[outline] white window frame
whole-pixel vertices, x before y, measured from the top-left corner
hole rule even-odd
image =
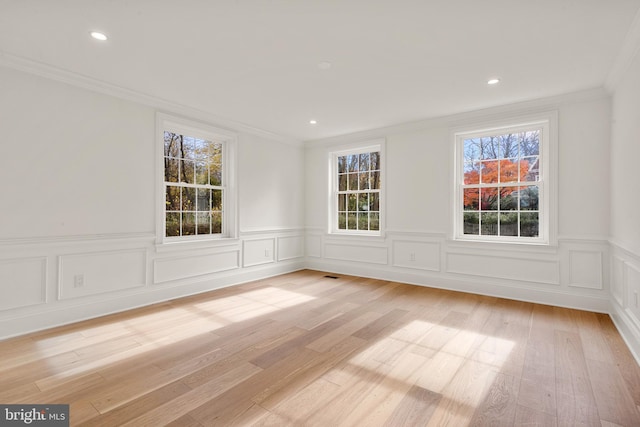
[[[328,218],[328,234],[339,236],[384,236],[385,228],[385,210],[386,176],[385,170],[386,160],[385,139],[377,139],[336,147],[331,147],[328,152],[329,166]],[[338,157],[353,154],[358,154],[376,151],[380,153],[380,179],[379,202],[379,230],[346,230],[338,228],[338,208],[337,204],[338,188]]]
[[[156,244],[161,245],[179,243],[208,243],[222,242],[237,238],[238,234],[237,205],[238,201],[236,180],[237,162],[237,137],[236,133],[199,122],[163,113],[156,113]],[[222,234],[191,235],[187,236],[165,236],[165,196],[164,149],[164,131],[207,140],[221,142],[223,146],[222,165],[223,208],[222,221]]]
[[[557,238],[558,206],[557,199],[558,177],[557,165],[558,135],[558,118],[557,111],[553,111],[498,120],[488,121],[478,124],[459,127],[452,130],[452,135],[454,150],[454,176],[452,228],[452,236],[454,240],[472,242],[483,242],[506,243],[540,245],[557,245]],[[463,201],[464,167],[464,140],[468,138],[519,132],[528,129],[540,129],[539,165],[540,171],[540,181],[536,183],[540,188],[539,209],[539,237],[498,236],[474,235],[464,234],[463,219],[464,210]]]

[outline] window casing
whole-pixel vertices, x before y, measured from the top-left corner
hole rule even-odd
[[[345,234],[378,236],[382,234],[384,214],[384,167],[384,141],[377,141],[339,150],[330,153],[330,172],[331,180],[330,203],[330,221],[329,232],[336,234]]]
[[[235,237],[235,211],[236,201],[234,181],[235,134],[206,125],[158,113],[157,130],[159,147],[158,186],[158,224],[157,231],[159,243],[183,242],[221,239]]]
[[[551,166],[555,145],[555,119],[551,116],[529,121],[515,122],[514,124],[455,133],[455,169],[454,238],[459,240],[543,244],[549,244],[553,240],[551,224],[556,220],[550,203],[555,186],[555,174]]]

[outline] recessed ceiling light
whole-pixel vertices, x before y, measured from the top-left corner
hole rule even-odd
[[[499,83],[500,81],[501,80],[497,78],[493,78],[487,81],[488,86],[489,85],[495,85]]]
[[[317,120],[311,119],[309,122],[309,124],[313,125],[317,124]]]
[[[109,38],[103,33],[95,31],[94,31],[90,33],[91,37],[92,37],[97,40],[101,41],[105,41]]]

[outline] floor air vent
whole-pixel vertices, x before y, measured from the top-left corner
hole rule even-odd
[[[336,279],[340,278],[338,276],[326,275],[325,274],[324,278]]]

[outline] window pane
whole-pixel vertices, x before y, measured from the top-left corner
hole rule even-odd
[[[464,189],[463,192],[464,192],[463,196],[464,210],[478,210],[479,206],[479,197],[480,189]]]
[[[222,211],[223,209],[223,194],[222,190],[211,190],[212,195],[212,199],[211,210],[216,211]]]
[[[358,195],[358,211],[367,211],[369,208],[369,197],[368,193],[363,193]]]
[[[380,152],[371,152],[370,155],[371,170],[380,170],[381,168],[381,159]]]
[[[196,188],[190,188],[182,187],[182,211],[192,211],[196,210]]]
[[[358,190],[358,174],[356,173],[350,173],[352,174],[348,174],[348,188],[350,191],[354,191]]]
[[[166,212],[166,221],[165,234],[167,237],[180,236],[180,212]]]
[[[209,166],[210,181],[210,185],[218,186],[222,186],[223,185],[222,180],[222,167],[220,163],[210,163]]]
[[[369,215],[369,222],[370,230],[376,231],[380,230],[379,223],[379,212],[370,212]]]
[[[339,156],[338,159],[338,173],[346,173],[347,165],[347,160],[346,156]]]
[[[181,191],[180,187],[172,186],[166,186],[165,192],[166,194],[166,205],[165,210],[170,211],[179,211],[181,204]]]
[[[195,159],[195,138],[186,136],[184,137],[183,138],[183,143],[181,149],[182,157],[186,159]]]
[[[193,184],[194,182],[194,178],[195,162],[188,160],[182,160],[180,166],[181,167],[180,174],[180,178],[181,182]]]
[[[500,236],[518,236],[518,212],[510,212],[508,213],[500,213]]]
[[[535,156],[539,155],[539,143],[540,131],[538,130],[536,131],[532,131],[524,132],[520,141],[520,157],[529,156]]]
[[[346,211],[346,195],[344,194],[339,194],[338,197],[338,211]]]
[[[474,161],[476,162],[464,162],[464,184],[478,184],[480,179],[480,162]]]
[[[346,229],[347,227],[346,220],[347,222],[347,215],[345,212],[342,212],[338,213],[338,228],[341,229]]]
[[[347,191],[347,175],[345,174],[341,174],[343,175],[339,175],[339,185],[338,190],[341,191]]]
[[[499,160],[494,161],[487,161],[481,163],[481,183],[498,183],[499,164]]]
[[[463,229],[464,234],[479,235],[479,229],[480,231],[479,222],[479,213],[465,212],[463,216]]]
[[[481,140],[481,153],[482,159],[500,159],[500,147],[497,138],[493,137],[482,137]]]
[[[369,189],[369,184],[370,180],[368,171],[363,173],[359,173],[359,189],[361,190],[365,190]]]
[[[196,218],[195,213],[186,213],[182,212],[182,236],[189,235],[194,235],[196,231]]]
[[[357,209],[357,202],[358,202],[356,194],[349,194],[348,197],[348,211],[356,211]]]
[[[361,230],[369,230],[368,221],[368,213],[364,212],[366,213],[358,213],[358,229]]]
[[[507,160],[500,160],[499,170],[500,168],[500,182],[517,182],[519,179],[519,165],[517,161]]]
[[[210,141],[199,139],[195,139],[195,158],[201,160],[206,160],[210,157],[212,150],[213,143]]]
[[[356,230],[357,228],[357,214],[355,213],[348,213],[347,216],[348,223],[347,225],[348,229],[352,230]]]
[[[361,153],[359,157],[359,170],[360,172],[367,171],[370,169],[370,154],[368,153]]]
[[[179,182],[179,167],[180,161],[175,159],[167,158],[165,157],[164,161],[165,167],[165,182]]]
[[[357,172],[358,170],[359,156],[357,155],[351,155],[347,156],[347,164],[348,172]]]
[[[211,233],[214,234],[221,234],[222,232],[222,212],[212,212],[211,215]]]
[[[539,191],[538,186],[528,186],[520,188],[520,210],[539,210]]]
[[[537,212],[521,212],[520,215],[520,236],[529,237],[538,237],[539,229],[539,218]]]
[[[208,171],[207,164],[203,162],[196,162],[195,167],[196,165],[196,174],[195,178],[196,184],[203,185],[208,185],[209,183]]]
[[[164,131],[164,155],[168,157],[178,158],[180,154],[179,145],[179,141],[181,136],[170,132]]]
[[[497,137],[498,143],[500,147],[500,158],[518,158],[519,140],[520,134],[505,134]]]
[[[380,210],[379,203],[379,197],[380,197],[379,193],[370,193],[369,198],[370,205],[369,206],[369,210],[372,211],[378,211]]]
[[[481,146],[480,139],[468,139],[464,141],[464,160],[467,161],[479,160],[481,157]]]
[[[200,211],[209,211],[210,209],[210,190],[208,189],[204,189],[200,188],[198,189],[197,190],[197,210]]]
[[[481,235],[498,235],[498,213],[494,212],[482,212],[481,215]]]
[[[480,192],[480,201],[481,207],[480,205],[481,210],[498,210],[498,205],[499,193],[497,188],[483,188]]]
[[[504,187],[500,189],[500,201],[499,210],[504,211],[517,210],[518,206],[518,187]]]
[[[539,181],[539,157],[527,157],[522,159],[520,163],[521,173],[520,171],[521,181],[531,182],[534,181]]]
[[[380,173],[379,171],[375,171],[370,174],[370,189],[380,189]]]
[[[210,224],[211,216],[209,212],[198,212],[197,215],[197,234],[210,234]]]

